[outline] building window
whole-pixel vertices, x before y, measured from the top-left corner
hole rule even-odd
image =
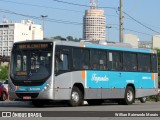
[[[9,47],[12,47],[13,46],[13,42],[11,40],[9,43]]]
[[[8,42],[3,42],[3,44],[4,46],[8,46]]]
[[[31,30],[31,26],[29,26],[29,30]]]
[[[1,29],[0,31],[0,35],[3,35],[3,31]]]

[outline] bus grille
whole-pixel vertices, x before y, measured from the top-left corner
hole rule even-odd
[[[25,96],[31,96],[31,98],[35,98],[38,97],[39,93],[16,93],[16,94],[19,98],[23,98]]]

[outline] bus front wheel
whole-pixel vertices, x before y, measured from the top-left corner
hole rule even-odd
[[[78,87],[74,86],[72,89],[70,98],[69,102],[69,106],[75,107],[76,106],[82,105],[83,103],[83,95],[81,91]]]
[[[133,104],[135,97],[134,91],[133,87],[129,86],[126,88],[125,94],[124,103],[125,105],[129,105]]]

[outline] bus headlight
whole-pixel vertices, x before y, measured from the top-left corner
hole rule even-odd
[[[44,91],[50,88],[49,84],[47,84],[42,91]]]

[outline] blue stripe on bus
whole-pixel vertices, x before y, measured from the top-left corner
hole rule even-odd
[[[107,71],[86,71],[86,87],[89,88],[125,88],[127,84],[134,84],[135,88],[152,88],[156,87],[154,85],[155,80],[152,80],[152,73],[147,73],[131,72],[123,72]]]
[[[150,53],[154,50],[146,49],[136,49],[132,48],[134,49],[129,48],[125,48],[115,47],[107,46],[103,46],[95,45],[97,46],[91,45],[87,45],[84,47],[89,48],[95,48],[100,49],[113,50],[118,50],[125,51],[136,52],[149,53]]]
[[[39,92],[43,90],[46,85],[46,81],[43,85],[39,86],[19,86],[17,90],[15,91],[18,92]]]

